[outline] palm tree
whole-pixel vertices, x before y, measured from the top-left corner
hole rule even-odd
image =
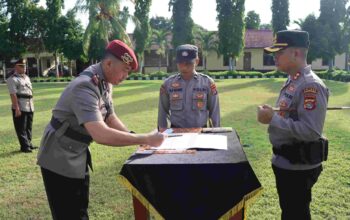
[[[204,71],[206,72],[207,68],[207,57],[210,51],[214,51],[218,53],[219,54],[218,50],[219,42],[216,32],[212,31],[199,31],[195,33],[195,41],[196,43],[199,47],[202,52],[203,60]]]
[[[157,51],[156,49],[156,54],[159,55],[159,72],[161,67],[161,62],[162,58],[166,57],[167,53],[167,48],[168,50],[170,41],[169,43],[168,37],[170,34],[170,32],[163,30],[162,29],[158,30],[153,29],[152,32],[151,40],[151,44],[159,46],[158,47]]]
[[[89,49],[91,45],[92,36],[95,35],[93,38],[98,38],[94,41],[104,42],[105,46],[108,44],[109,40],[118,38],[131,46],[131,41],[126,31],[124,22],[125,22],[124,16],[121,16],[120,5],[120,0],[78,0],[77,3],[76,8],[82,11],[89,11],[89,22],[85,31],[83,42],[84,53],[87,54]]]

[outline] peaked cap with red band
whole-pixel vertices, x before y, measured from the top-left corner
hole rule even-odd
[[[106,50],[108,52],[114,55],[114,56],[122,61],[127,64],[131,66],[133,71],[137,70],[138,66],[138,62],[134,52],[130,47],[123,42],[119,40],[113,40],[107,45]]]

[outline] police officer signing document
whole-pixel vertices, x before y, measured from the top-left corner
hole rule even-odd
[[[34,148],[31,142],[32,138],[32,127],[34,111],[33,94],[32,89],[32,85],[29,77],[25,74],[26,70],[26,63],[24,59],[18,59],[15,63],[14,72],[7,80],[7,84],[11,99],[12,105],[12,112],[14,125],[16,132],[20,145],[20,150],[25,153],[30,153]]]
[[[269,53],[274,53],[276,66],[279,70],[288,73],[288,79],[281,89],[279,97],[276,104],[279,108],[280,112],[275,112],[271,106],[265,105],[258,107],[258,121],[264,124],[269,124],[268,130],[270,141],[273,146],[273,151],[272,166],[276,179],[277,190],[279,197],[280,205],[282,212],[282,220],[291,219],[311,219],[310,211],[311,193],[312,187],[316,182],[322,170],[322,161],[326,160],[327,154],[328,143],[326,139],[322,137],[322,133],[325,119],[329,93],[327,88],[320,78],[312,71],[310,66],[307,66],[306,60],[309,43],[309,36],[307,32],[286,30],[278,32],[276,42],[270,47],[264,49]]]
[[[176,52],[176,60],[178,69],[180,73],[171,76],[165,80],[160,89],[159,105],[158,112],[158,127],[161,131],[168,127],[167,119],[169,119],[171,124],[170,127],[177,128],[184,128],[207,127],[207,122],[210,118],[213,127],[220,127],[220,113],[218,93],[214,81],[207,75],[195,72],[195,68],[198,64],[199,60],[198,55],[198,48],[193,45],[186,44],[177,47]]]
[[[104,57],[101,62],[86,69],[73,81],[66,87],[52,112],[52,118],[44,132],[38,156],[38,164],[41,168],[44,183],[53,219],[88,219],[87,211],[89,198],[89,173],[88,164],[92,169],[91,156],[89,150],[89,144],[94,141],[100,144],[112,146],[122,146],[138,144],[147,144],[153,146],[158,146],[164,141],[164,135],[157,132],[145,134],[135,134],[129,131],[114,112],[112,98],[112,85],[117,85],[127,78],[129,71],[137,69],[138,64],[134,52],[125,44],[117,39],[110,42],[106,48]]]

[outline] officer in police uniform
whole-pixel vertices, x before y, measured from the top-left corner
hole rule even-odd
[[[210,118],[210,126],[216,127],[220,127],[220,111],[218,94],[214,80],[205,74],[197,73],[195,69],[199,62],[198,53],[198,48],[193,45],[185,44],[177,47],[176,52],[176,60],[179,73],[169,77],[165,80],[160,89],[159,105],[158,110],[158,127],[161,131],[168,127],[167,119],[170,120],[170,127],[177,128],[207,127],[207,122]]]
[[[258,106],[258,121],[264,124],[269,124],[268,132],[273,149],[272,167],[276,178],[276,184],[282,211],[282,220],[289,219],[311,219],[310,211],[311,193],[312,187],[316,182],[322,170],[322,161],[327,159],[328,142],[322,135],[326,114],[329,93],[327,88],[320,78],[311,70],[306,61],[309,44],[309,35],[306,31],[286,30],[277,32],[277,38],[272,47],[265,48],[266,53],[274,53],[277,69],[288,74],[288,79],[281,89],[279,97],[276,104],[280,111],[276,112],[268,105]]]
[[[89,183],[89,173],[88,164],[92,170],[92,163],[89,148],[89,144],[94,141],[100,144],[112,146],[122,146],[140,144],[147,144],[153,146],[158,146],[164,141],[164,134],[153,132],[146,134],[137,134],[130,132],[114,112],[112,97],[112,85],[116,85],[126,79],[130,70],[137,70],[138,64],[134,52],[124,43],[118,40],[114,40],[107,45],[104,57],[100,63],[91,66],[86,69],[73,81],[66,87],[53,110],[51,120],[44,132],[38,156],[38,164],[41,168],[44,183],[53,219],[88,219]]]
[[[14,125],[16,132],[20,145],[20,150],[25,153],[30,153],[35,147],[31,144],[32,136],[32,127],[34,111],[33,95],[32,86],[30,79],[26,74],[26,64],[25,60],[21,58],[15,62],[14,72],[7,80],[7,84],[11,99],[12,105],[12,112]]]

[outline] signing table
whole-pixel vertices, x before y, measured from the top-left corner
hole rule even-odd
[[[143,210],[147,210],[156,219],[171,219],[182,220],[189,219],[193,220],[236,219],[245,219],[248,205],[252,200],[262,189],[261,185],[248,162],[237,134],[234,130],[231,132],[215,134],[226,135],[228,143],[228,150],[198,150],[193,153],[167,154],[134,154],[126,161],[121,170],[118,179],[121,183],[129,189],[132,194],[134,199],[135,219],[147,219],[147,216]],[[185,132],[180,129],[175,129],[175,132]],[[198,129],[187,130],[186,131],[198,131]]]

